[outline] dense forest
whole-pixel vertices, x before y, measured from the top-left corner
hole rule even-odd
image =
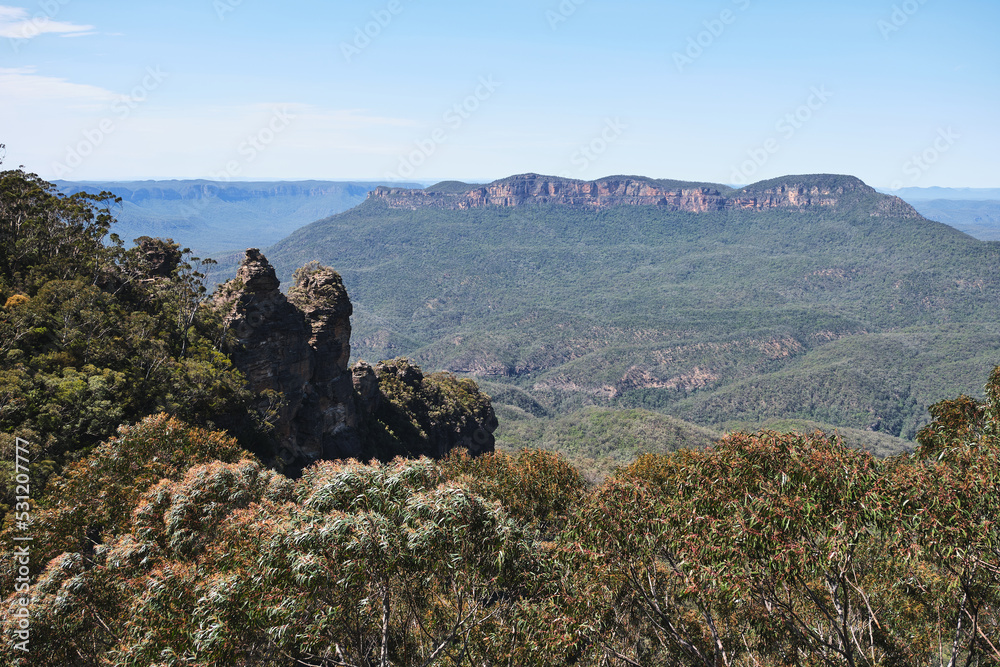
[[[62,196],[35,175],[0,172],[0,442],[4,455],[0,573],[3,664],[62,667],[180,665],[324,666],[457,665],[1000,665],[1000,367],[989,377],[982,400],[963,396],[934,404],[915,451],[882,458],[820,432],[737,431],[724,436],[639,410],[621,415],[586,409],[557,436],[600,443],[623,431],[635,442],[669,429],[684,443],[656,443],[661,452],[621,461],[589,479],[557,453],[527,449],[472,457],[460,449],[441,459],[319,461],[293,479],[267,467],[257,454],[273,435],[273,397],[254,396],[230,358],[231,335],[202,282],[203,265],[171,241],[145,238],[130,249],[112,233],[114,198],[108,194]],[[435,374],[417,391],[390,373],[379,379],[397,422],[383,420],[379,438],[421,438],[426,415],[461,410],[472,383]],[[22,441],[30,444],[27,473],[16,467]],[[17,537],[31,533],[30,558]]]

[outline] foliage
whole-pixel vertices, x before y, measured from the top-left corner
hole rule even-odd
[[[721,434],[678,419],[650,411],[637,409],[615,409],[589,407],[550,419],[539,418],[524,414],[517,414],[508,408],[501,416],[501,426],[498,432],[498,445],[506,450],[516,450],[527,447],[544,449],[564,456],[593,481],[601,481],[617,467],[630,464],[640,455],[646,453],[667,453],[680,449],[702,449],[714,443]]]
[[[190,427],[176,418],[160,413],[134,425],[119,427],[117,436],[95,447],[84,459],[72,463],[49,482],[44,504],[34,510],[32,531],[36,540],[34,566],[39,567],[63,551],[72,551],[90,554],[99,545],[110,541],[123,532],[140,497],[147,489],[164,479],[177,479],[191,465],[215,461],[234,462],[249,455],[232,439],[221,433]],[[0,566],[0,581],[6,590],[13,578],[16,564],[6,559]],[[13,514],[7,515],[0,539],[9,544],[14,533]]]
[[[989,380],[982,404],[964,397],[932,407],[936,420],[922,431],[919,451],[881,459],[819,433],[734,432],[707,449],[646,453],[592,489],[560,456],[539,450],[385,463],[329,462],[315,464],[297,482],[281,477],[241,453],[234,440],[158,416],[129,428],[73,465],[49,489],[40,521],[53,551],[30,590],[33,665],[433,665],[526,664],[604,666],[649,665],[1000,665],[1000,499],[994,491],[1000,482],[1000,367]],[[10,664],[26,664],[7,639],[0,653]],[[4,612],[5,639],[16,619]],[[105,525],[89,539],[82,526]]]
[[[564,528],[571,514],[584,497],[585,485],[580,473],[559,456],[548,452],[524,449],[512,455],[501,452],[490,456],[471,457],[463,450],[457,450],[441,463],[442,469],[447,476],[469,485],[471,489],[489,499],[497,501],[523,526],[530,527],[541,538],[551,539]]]
[[[379,397],[373,416],[368,425],[368,455],[386,461],[402,453],[409,455],[443,457],[455,446],[472,447],[491,440],[492,436],[483,429],[483,425],[496,426],[496,419],[488,396],[482,393],[474,381],[456,377],[449,373],[435,373],[425,376],[421,369],[404,357],[380,363],[374,369],[378,380]]]
[[[531,587],[530,574],[535,568],[531,541],[498,503],[489,502],[461,483],[447,480],[441,469],[428,459],[368,465],[351,462],[322,462],[294,483],[249,459],[203,463],[193,455],[190,466],[151,485],[144,481],[128,487],[134,509],[120,514],[119,529],[89,552],[69,550],[53,559],[32,589],[32,664],[66,665],[233,664],[272,665],[305,664],[458,664],[505,651],[510,609]],[[114,514],[120,495],[94,498],[96,515]],[[168,439],[177,437],[178,425],[144,424]],[[92,470],[108,456],[99,454],[80,461],[79,470]],[[181,439],[189,443],[206,435],[180,426]],[[0,650],[9,660],[15,655],[8,644]],[[107,449],[122,449],[125,443],[115,441]]]
[[[0,431],[30,439],[34,459],[54,462],[53,470],[114,433],[117,425],[134,421],[164,410],[193,423],[209,426],[248,425],[242,430],[259,432],[266,427],[253,423],[252,397],[228,358],[218,350],[226,333],[218,314],[205,306],[206,291],[193,257],[170,240],[139,238],[130,250],[110,231],[116,199],[108,193],[64,196],[36,176],[19,171],[0,172],[0,298],[4,303],[0,318]],[[44,477],[34,479],[38,488],[44,487]],[[11,504],[6,494],[0,504]]]
[[[806,420],[786,419],[771,419],[758,423],[751,423],[736,421],[726,424],[726,432],[739,431],[745,432],[766,431],[807,434],[821,432],[837,438],[849,447],[866,451],[880,458],[884,458],[913,451],[916,447],[913,443],[881,432],[838,427]]]

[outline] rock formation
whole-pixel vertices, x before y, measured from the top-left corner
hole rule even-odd
[[[271,414],[275,439],[273,451],[262,453],[268,464],[294,476],[315,460],[342,458],[389,460],[398,455],[442,457],[455,447],[465,447],[475,454],[493,451],[497,421],[490,401],[471,380],[461,380],[445,373],[425,377],[419,368],[401,359],[372,366],[362,361],[349,368],[352,307],[341,277],[333,270],[314,263],[298,270],[287,296],[281,293],[275,271],[258,249],[248,249],[234,280],[221,285],[214,300],[236,340],[229,352],[235,366],[246,376],[250,388],[260,399],[259,412]]]
[[[378,391],[373,404],[370,398],[362,398],[363,411],[375,418],[370,421],[369,440],[379,458],[388,458],[390,453],[441,458],[454,448],[463,447],[475,455],[494,451],[495,441],[493,434],[498,424],[490,399],[480,392],[475,382],[469,379],[460,379],[448,373],[437,373],[427,376],[407,359],[400,358],[360,369],[355,367],[355,386],[362,390],[365,383],[378,382]]]
[[[226,323],[236,336],[237,342],[231,352],[233,363],[246,376],[251,389],[266,396],[278,392],[283,396],[275,417],[275,433],[280,445],[271,464],[293,473],[315,460],[356,456],[361,452],[358,414],[354,397],[353,377],[348,365],[350,354],[350,318],[352,308],[340,276],[331,269],[316,267],[299,271],[288,297],[281,293],[274,269],[257,249],[248,249],[234,281],[221,286],[217,299],[222,307]]]
[[[759,183],[736,190],[723,185],[659,180],[641,177],[619,176],[587,181],[533,174],[524,174],[503,179],[482,186],[450,182],[420,190],[380,186],[369,194],[370,199],[382,201],[392,208],[418,209],[430,207],[452,209],[482,208],[491,206],[514,207],[529,204],[555,203],[592,209],[600,209],[615,206],[657,206],[672,211],[699,213],[728,210],[760,210],[779,209],[800,210],[856,204],[861,198],[881,198],[872,215],[920,218],[919,214],[902,200],[880,194],[857,178],[832,175],[793,176]]]
[[[153,278],[168,278],[179,265],[182,258],[182,253],[179,246],[170,239],[153,238],[146,236],[142,236],[134,240],[142,254],[147,274]]]
[[[648,205],[665,206],[673,210],[691,210],[695,211],[722,210],[726,200],[716,187],[677,183],[673,188],[651,179],[636,177],[613,177],[591,182],[532,174],[527,174],[503,179],[483,186],[469,186],[464,192],[461,184],[453,183],[444,191],[431,187],[421,191],[379,186],[368,197],[383,200],[393,208],[410,208],[435,207],[458,209],[479,208],[489,206],[518,206],[530,203],[556,203],[593,208],[601,208],[617,205]]]

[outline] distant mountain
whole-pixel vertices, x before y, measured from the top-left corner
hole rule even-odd
[[[1000,200],[1000,188],[958,188],[930,187],[924,188],[911,187],[894,190],[880,189],[881,192],[897,196],[909,202],[916,201],[924,201],[945,199],[952,200],[978,201],[987,200]]]
[[[715,184],[650,179],[636,176],[614,176],[590,182],[535,174],[525,174],[496,181],[485,186],[449,181],[418,190],[398,187],[378,187],[371,193],[373,198],[382,200],[391,208],[414,209],[429,207],[457,210],[495,206],[521,206],[529,204],[559,204],[596,210],[617,206],[655,206],[663,210],[699,213],[708,211],[836,208],[841,211],[862,207],[875,217],[918,218],[919,214],[900,199],[881,195],[855,177],[831,175],[795,176],[761,182],[738,190]]]
[[[904,188],[897,190],[881,190],[883,192],[898,196],[909,203],[924,217],[947,224],[978,239],[991,241],[1000,240],[1000,188],[989,189],[983,188],[952,188],[931,187],[927,188]]]
[[[981,240],[1000,241],[1000,200],[966,200],[936,199],[934,200],[913,200],[912,204],[921,214],[930,219],[942,222]]]
[[[127,243],[140,236],[171,237],[203,256],[244,249],[251,246],[267,246],[285,237],[296,229],[317,219],[352,208],[363,201],[378,182],[343,182],[321,181],[281,182],[218,182],[202,180],[170,180],[164,181],[106,182],[78,182],[54,181],[62,193],[109,191],[122,198],[122,207],[116,213],[118,220],[115,230]]]
[[[358,207],[304,227],[266,251],[282,278],[313,258],[339,270],[355,305],[353,357],[373,360],[408,354],[429,370],[445,369],[489,380],[501,412],[505,404],[549,418],[590,406],[651,409],[714,429],[733,423],[760,423],[772,419],[796,419],[911,438],[926,420],[928,404],[963,393],[979,395],[981,380],[1000,359],[1000,245],[980,242],[946,225],[928,220],[900,199],[879,193],[854,177],[831,175],[789,176],[735,190],[722,185],[616,177],[587,182],[528,174],[481,185],[449,183],[422,189],[378,188]]]

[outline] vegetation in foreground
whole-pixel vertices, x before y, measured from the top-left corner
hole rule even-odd
[[[160,414],[128,427],[65,470],[37,505],[36,582],[27,590],[14,592],[15,563],[8,551],[0,568],[5,599],[1,653],[8,664],[65,666],[130,665],[704,665],[1000,665],[1000,495],[1000,367],[991,377],[985,404],[963,397],[933,406],[934,422],[921,431],[917,453],[882,460],[819,434],[736,433],[707,450],[643,456],[596,487],[588,487],[575,469],[555,454],[537,451],[363,464],[355,461],[318,463],[296,482],[268,470],[226,436]],[[18,597],[30,597],[31,659],[14,650],[12,606]],[[2,543],[12,544],[9,516]]]

